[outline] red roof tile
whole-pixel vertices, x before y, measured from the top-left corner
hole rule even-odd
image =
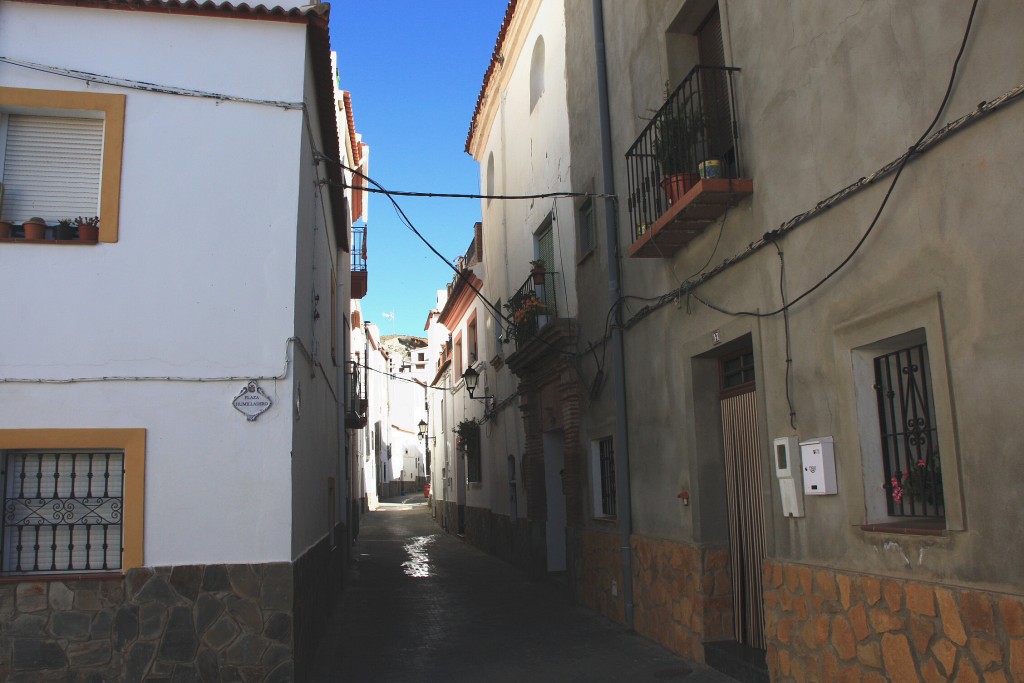
[[[518,0],[509,0],[505,15],[493,51],[489,66],[485,74],[472,118],[466,141],[465,151],[471,155],[471,143],[476,132],[476,128],[486,92],[492,77],[503,60],[502,52],[507,31],[514,15]]]

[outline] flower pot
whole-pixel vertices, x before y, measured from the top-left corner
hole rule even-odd
[[[697,183],[698,179],[697,174],[690,172],[684,172],[667,175],[663,178],[661,183],[668,200],[670,206],[674,205],[677,201]]]
[[[717,178],[721,177],[721,161],[717,159],[709,159],[702,162],[698,165],[699,174],[701,178]]]
[[[533,268],[531,271],[531,275],[534,285],[543,285],[545,281],[545,270],[542,268]]]
[[[0,238],[5,238],[10,237],[13,231],[13,223],[9,221],[0,221]]]
[[[64,226],[58,225],[56,229],[56,240],[71,240],[75,239],[75,227],[70,225]]]
[[[81,241],[94,242],[98,241],[98,226],[78,225],[78,240]]]
[[[45,223],[36,221],[26,221],[23,226],[25,235],[25,239],[41,240],[45,239],[46,225]]]

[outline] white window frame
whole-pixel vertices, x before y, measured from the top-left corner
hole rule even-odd
[[[938,442],[941,446],[941,464],[946,531],[965,530],[965,517],[960,476],[961,466],[952,399],[952,380],[947,361],[941,297],[937,294],[858,318],[836,328],[834,340],[837,363],[840,371],[837,375],[839,396],[846,397],[842,435],[836,443],[849,442],[850,454],[860,454],[860,467],[852,468],[840,481],[841,492],[848,503],[848,513],[852,523],[863,526],[886,524],[913,529],[915,518],[889,516],[886,501],[889,492],[884,487],[879,420],[873,363],[874,357],[918,343],[927,343],[931,392],[935,416]]]

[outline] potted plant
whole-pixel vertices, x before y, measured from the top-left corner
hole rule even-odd
[[[466,418],[459,422],[453,431],[457,438],[457,445],[462,446],[467,443],[472,436],[477,433],[479,429],[479,425],[474,419]]]
[[[45,239],[46,225],[46,221],[40,217],[32,217],[25,222],[23,226],[25,239],[41,240]]]
[[[669,205],[673,204],[698,181],[695,165],[694,149],[702,133],[701,118],[698,114],[669,108],[657,119],[654,143],[654,150],[662,172],[662,186],[668,198]]]
[[[95,242],[98,240],[99,220],[99,216],[89,217],[79,217],[74,220],[78,230],[78,241],[84,241]]]
[[[75,238],[75,229],[72,224],[73,220],[70,218],[59,219],[56,230],[56,240],[71,240]]]
[[[510,300],[504,306],[508,310],[514,323],[513,336],[517,343],[522,343],[534,335],[538,325],[538,318],[546,313],[546,304],[532,292],[524,296]]]
[[[545,263],[543,259],[530,260],[531,270],[531,275],[534,285],[544,285],[545,269]]]
[[[11,237],[13,230],[14,226],[13,222],[6,220],[0,220],[0,238],[4,238]]]

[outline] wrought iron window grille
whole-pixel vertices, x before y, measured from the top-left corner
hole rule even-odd
[[[888,514],[894,517],[912,517],[943,518],[945,514],[937,430],[928,369],[927,344],[921,344],[874,358],[875,381],[874,388],[877,395],[885,482],[881,483],[887,494]]]
[[[0,565],[4,574],[33,574],[117,571],[122,567],[123,541],[122,515],[123,511],[124,454],[120,451],[68,451],[58,452],[9,451],[1,454],[3,491],[2,544],[0,548]]]

